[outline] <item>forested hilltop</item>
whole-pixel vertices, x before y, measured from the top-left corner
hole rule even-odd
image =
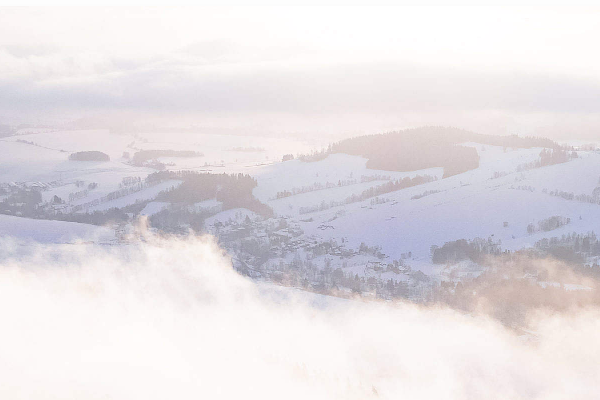
[[[356,137],[343,140],[330,145],[327,151],[305,158],[309,160],[322,158],[328,154],[339,153],[362,156],[368,159],[367,167],[373,169],[404,172],[436,167],[444,167],[444,178],[477,168],[479,164],[479,157],[476,149],[472,147],[460,146],[461,143],[474,142],[486,145],[500,146],[509,148],[527,148],[538,147],[554,149],[561,148],[556,142],[545,138],[530,137],[485,135],[455,128],[439,127],[424,127]]]

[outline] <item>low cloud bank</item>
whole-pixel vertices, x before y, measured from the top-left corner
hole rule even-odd
[[[534,399],[597,398],[597,378],[600,374],[599,312],[594,309],[568,316],[537,316],[534,335],[519,336],[489,319],[464,315],[451,310],[403,305],[364,303],[340,300],[252,282],[235,273],[221,250],[207,238],[163,239],[149,237],[146,243],[128,246],[66,245],[27,245],[6,241],[0,242],[3,257],[0,266],[0,399],[183,399],[192,398],[387,399]]]

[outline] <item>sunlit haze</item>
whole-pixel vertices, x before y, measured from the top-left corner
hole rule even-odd
[[[577,6],[338,6],[0,7],[0,400],[270,399],[543,400],[597,400],[600,374],[600,73],[600,8]]]
[[[453,125],[499,134],[527,134],[539,132],[559,137],[576,131],[586,137],[599,127],[597,117],[600,77],[596,40],[600,35],[596,10],[587,8],[495,7],[404,7],[315,7],[100,8],[4,9],[0,16],[0,118],[22,122],[32,117],[39,121],[66,122],[85,117],[112,124],[179,126],[201,125],[267,132],[271,134],[315,133],[336,136],[434,124]]]

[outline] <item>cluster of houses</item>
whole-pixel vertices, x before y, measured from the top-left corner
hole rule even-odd
[[[414,272],[406,265],[405,260],[410,258],[410,253],[403,254],[402,260],[388,260],[378,249],[363,245],[356,249],[349,248],[343,243],[333,240],[324,241],[315,235],[307,234],[289,218],[265,219],[240,216],[214,222],[206,228],[218,238],[220,246],[227,250],[232,256],[232,265],[237,271],[256,279],[263,279],[311,288],[317,291],[343,293],[389,299],[400,296],[413,298],[419,301],[429,290],[430,282],[423,279],[413,279]]]

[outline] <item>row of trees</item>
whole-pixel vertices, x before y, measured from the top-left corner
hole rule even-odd
[[[566,217],[558,216],[552,216],[537,222],[537,227],[532,223],[528,224],[527,229],[528,234],[532,234],[538,231],[542,231],[546,232],[557,229],[565,225],[570,223],[570,218]]]
[[[547,254],[564,261],[569,262],[580,263],[584,261],[586,257],[591,257],[600,256],[600,243],[594,231],[586,234],[581,234],[573,233],[560,236],[562,237],[545,238],[535,243],[535,247]]]
[[[104,196],[95,199],[85,203],[74,206],[71,209],[72,212],[77,212],[89,209],[88,208],[97,206],[103,203],[111,201],[140,191],[147,188],[152,185],[146,182],[136,181],[138,182],[128,186],[120,185],[120,189],[108,193]],[[70,197],[70,201],[76,200],[76,199],[87,196],[88,191],[97,187],[97,183],[91,183],[89,187],[83,191],[77,196],[72,198]]]
[[[327,189],[338,187],[353,185],[359,182],[355,179],[350,179],[348,180],[338,180],[338,184],[331,182],[327,182],[324,184],[319,182],[315,182],[311,185],[308,185],[300,187],[295,187],[289,190],[284,190],[276,193],[276,199],[279,199],[289,197],[296,195],[301,194]]]
[[[428,175],[418,175],[412,178],[408,177],[391,181],[384,184],[375,186],[365,190],[358,194],[353,194],[342,201],[331,200],[327,203],[324,199],[319,205],[300,207],[299,214],[305,214],[319,211],[323,211],[333,207],[337,207],[361,201],[395,191],[429,182],[435,181],[438,178]],[[374,204],[379,204],[385,202],[385,199],[371,203]]]
[[[76,152],[69,155],[69,161],[88,161],[103,162],[110,161],[110,157],[107,154],[100,151],[79,151],[81,152]]]
[[[540,153],[540,159],[528,163],[517,165],[517,172],[525,171],[536,168],[563,163],[575,158],[579,158],[577,152],[573,151],[568,151],[564,148],[560,148],[548,149],[544,148]],[[500,177],[495,174],[494,177]]]
[[[295,187],[289,190],[284,190],[276,193],[276,199],[279,199],[310,192],[338,187],[348,186],[358,184],[358,179],[340,179],[337,183],[331,182],[327,182],[324,184],[319,182],[315,182],[311,185],[299,187]],[[361,175],[360,183],[364,183],[376,181],[387,181],[391,180],[391,176],[377,174],[373,175]]]
[[[431,247],[432,259],[433,263],[438,264],[453,263],[464,260],[470,260],[474,262],[481,262],[486,255],[498,255],[503,253],[499,242],[495,242],[490,238],[486,239],[478,238],[471,240],[462,239],[454,241],[446,242],[443,246],[439,247],[435,245]]]

